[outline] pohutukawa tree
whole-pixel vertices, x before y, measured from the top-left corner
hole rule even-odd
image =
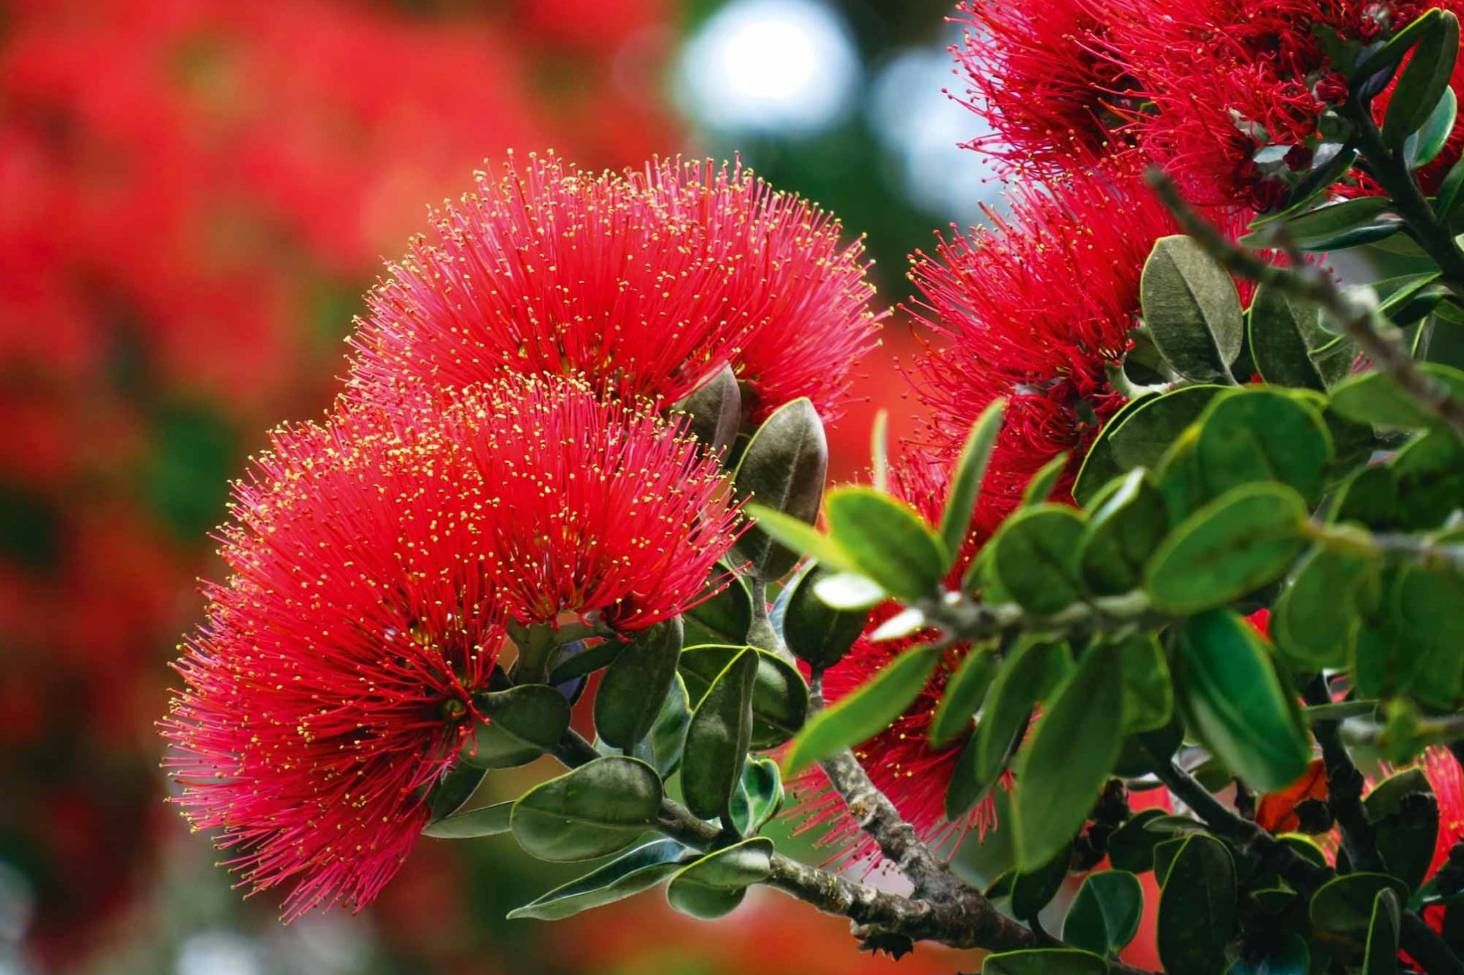
[[[734,166],[662,161],[628,174],[588,175],[548,157],[481,178],[370,294],[341,402],[321,423],[283,428],[235,491],[234,520],[221,534],[229,578],[208,587],[209,613],[177,664],[184,683],[162,725],[178,804],[253,889],[284,888],[286,920],[335,901],[359,910],[389,882],[418,839],[508,835],[536,858],[597,863],[513,914],[554,920],[661,885],[677,910],[714,919],[761,884],[848,918],[862,946],[900,954],[922,940],[982,950],[987,973],[1464,973],[1464,224],[1456,12],[1398,0],[1089,0],[1046,4],[974,0],[958,9],[971,31],[955,52],[973,87],[964,99],[998,134],[972,148],[997,154],[1015,183],[1010,214],[913,259],[914,315],[938,336],[907,377],[928,414],[911,442],[891,448],[877,429],[867,482],[827,489],[824,431],[879,323],[860,250],[827,214]],[[507,803],[474,804],[483,779],[549,755],[568,769]],[[785,804],[833,850],[824,867],[793,860],[763,832]],[[948,853],[995,830],[1009,841],[974,869],[950,867]],[[904,875],[906,887],[866,884],[869,868]],[[1155,943],[1134,941],[1144,914],[1158,915]]]

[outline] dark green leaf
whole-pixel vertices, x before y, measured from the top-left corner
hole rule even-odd
[[[1306,943],[1302,938],[1294,934],[1284,936],[1279,945],[1272,943],[1267,954],[1254,963],[1238,958],[1226,971],[1226,975],[1308,975],[1311,971],[1311,955]],[[1295,895],[1288,891],[1275,891],[1279,895],[1285,894],[1287,900],[1293,900]]]
[[[1355,599],[1355,591],[1371,578],[1375,583],[1377,568],[1374,562],[1351,554],[1317,546],[1308,553],[1291,574],[1273,607],[1270,634],[1280,655],[1295,668],[1304,671],[1343,668],[1350,659],[1361,621]]]
[[[1055,613],[1083,597],[1083,590],[1077,567],[1079,548],[1085,527],[1081,514],[1066,506],[1044,504],[1020,511],[1007,520],[991,543],[993,547],[992,566],[1003,587],[1013,600],[1032,613],[1043,615]]]
[[[1399,896],[1391,889],[1381,889],[1376,894],[1367,930],[1366,946],[1362,972],[1366,975],[1395,975],[1398,971],[1398,956],[1401,925],[1401,914]]]
[[[574,681],[610,663],[619,653],[624,644],[616,640],[606,640],[598,645],[585,649],[581,640],[561,647],[561,652],[555,659],[547,683],[555,687]],[[578,647],[576,652],[565,654],[566,649]]]
[[[928,736],[932,747],[943,745],[959,734],[969,730],[972,715],[980,708],[997,670],[997,658],[988,647],[977,646],[968,651],[948,683],[930,725]]]
[[[543,754],[543,750],[536,746],[528,745],[508,733],[500,725],[479,723],[475,729],[472,743],[463,749],[460,755],[461,762],[482,769],[510,768],[523,765],[535,760]]]
[[[1066,674],[1066,649],[1064,645],[1032,640],[1020,641],[1007,655],[988,690],[977,731],[977,749],[974,766],[976,780],[985,783],[993,782],[1004,766],[1014,739],[1024,726],[1034,704],[1048,696]]]
[[[541,750],[549,750],[557,744],[569,725],[571,705],[555,687],[544,684],[525,684],[482,696],[490,724],[523,744]]]
[[[1027,870],[1047,862],[1073,837],[1084,822],[1118,756],[1123,720],[1122,668],[1114,646],[1100,646],[1089,650],[1039,721],[1030,741],[1019,754],[1017,776],[1022,785],[1014,797],[1014,841],[1018,866]]]
[[[1333,456],[1332,438],[1318,411],[1295,395],[1274,388],[1252,387],[1216,396],[1201,418],[1196,457],[1206,490],[1214,497],[1234,487],[1251,482],[1278,481],[1296,489],[1306,501],[1314,501],[1320,496],[1326,470]]]
[[[727,584],[718,594],[687,611],[685,616],[719,639],[739,644],[745,641],[752,622],[752,606],[750,593],[745,582],[735,575],[728,579],[729,572],[720,564],[712,570],[709,586],[723,580]]]
[[[1224,605],[1278,578],[1302,549],[1307,512],[1302,499],[1293,488],[1273,483],[1253,483],[1234,488],[1185,519],[1156,551],[1146,570],[1146,587],[1156,608],[1179,615]]]
[[[1107,434],[1114,458],[1122,473],[1137,467],[1155,468],[1179,434],[1201,415],[1213,397],[1228,387],[1202,384],[1183,387],[1145,400],[1141,407],[1124,417],[1121,423],[1110,423]]]
[[[1368,931],[1372,918],[1374,901],[1380,892],[1390,890],[1401,900],[1406,900],[1408,893],[1406,886],[1398,879],[1382,873],[1357,872],[1334,878],[1318,889],[1312,897],[1309,910],[1312,923],[1321,930],[1346,934],[1356,934]]]
[[[973,424],[952,471],[950,486],[941,520],[940,535],[947,552],[954,556],[959,553],[964,542],[987,465],[1003,420],[1005,401],[998,399],[989,404]]]
[[[778,766],[773,760],[761,757],[749,757],[746,763],[731,805],[731,817],[739,832],[744,835],[755,834],[777,813],[784,799],[784,791]]]
[[[462,807],[471,797],[481,783],[485,773],[483,767],[460,763],[451,767],[432,787],[429,793],[427,803],[432,822],[444,820]]]
[[[1179,647],[1174,659],[1177,696],[1189,719],[1189,726],[1226,766],[1258,791],[1275,791],[1290,785],[1306,771],[1312,751],[1291,693],[1283,685],[1258,634],[1239,616],[1227,610],[1214,610],[1191,618],[1181,625]]]
[[[531,902],[510,912],[506,917],[514,919],[560,920],[589,909],[617,901],[653,887],[680,869],[690,851],[675,840],[660,839],[632,850],[577,879],[555,888]]]
[[[1022,507],[1032,507],[1048,500],[1056,486],[1057,482],[1068,466],[1069,454],[1063,452],[1054,457],[1041,467],[1030,479],[1023,492]]]
[[[1044,864],[1025,872],[1017,871],[1011,880],[1010,903],[1012,914],[1020,919],[1034,919],[1058,893],[1067,875],[1072,856],[1072,844],[1066,844]]]
[[[1426,36],[1439,30],[1438,20],[1441,10],[1431,9],[1410,23],[1398,30],[1388,39],[1366,55],[1356,66],[1350,75],[1353,80],[1363,80],[1381,72],[1398,66],[1410,50]]]
[[[1432,530],[1437,528],[1460,507],[1460,499],[1464,497],[1464,446],[1452,430],[1438,429],[1413,440],[1395,455],[1389,466],[1397,484],[1398,509],[1395,513],[1397,527],[1406,530]]]
[[[1401,221],[1390,211],[1391,201],[1385,197],[1360,197],[1337,203],[1327,204],[1281,222],[1287,235],[1294,244],[1303,250],[1320,251],[1339,249],[1383,239],[1401,229]],[[1240,239],[1241,243],[1253,246],[1268,246],[1273,243],[1278,225],[1266,225]]]
[[[1165,360],[1182,376],[1201,382],[1229,376],[1229,368],[1239,355],[1243,340],[1244,325],[1238,294],[1229,275],[1215,263],[1191,237],[1178,235],[1159,238],[1144,267],[1141,279],[1141,303],[1144,323]]]
[[[991,780],[984,781],[977,778],[975,765],[978,754],[978,740],[975,734],[967,738],[957,758],[946,793],[944,806],[947,819],[954,821],[958,820],[973,807],[988,791],[993,784]]]
[[[757,658],[757,670],[752,699],[753,721],[750,747],[757,750],[774,747],[787,741],[803,726],[807,714],[808,700],[807,684],[794,666],[774,654],[753,648]],[[684,650],[679,664],[693,706],[700,702],[714,680],[744,647],[717,645],[705,645]]]
[[[826,669],[839,661],[863,631],[869,615],[867,611],[844,611],[833,609],[816,596],[815,587],[819,580],[829,576],[831,571],[816,563],[792,583],[783,618],[783,636],[789,650],[816,670]]]
[[[1356,348],[1344,338],[1322,355],[1314,356],[1314,351],[1328,345],[1332,339],[1321,325],[1319,308],[1313,305],[1300,302],[1278,289],[1262,285],[1257,290],[1248,313],[1249,346],[1257,371],[1266,382],[1279,385],[1324,390],[1347,375]]]
[[[826,506],[831,535],[853,563],[856,570],[880,585],[887,592],[911,601],[933,595],[940,587],[950,558],[943,545],[916,512],[900,501],[864,486],[845,486],[830,493]]]
[[[671,412],[687,414],[688,431],[713,453],[719,455],[731,445],[741,423],[742,408],[740,388],[731,365],[725,365],[695,391],[674,405]]]
[[[1374,788],[1364,800],[1365,813],[1374,826],[1377,848],[1389,873],[1404,881],[1413,890],[1422,885],[1432,861],[1439,825],[1439,811],[1437,803],[1421,802],[1409,809],[1406,815],[1402,812],[1403,797],[1408,795],[1431,796],[1433,791],[1421,768],[1411,768],[1393,775]]]
[[[1451,88],[1446,87],[1431,113],[1419,129],[1406,139],[1403,152],[1405,163],[1410,169],[1427,165],[1442,151],[1453,129],[1457,114],[1457,99]]]
[[[1154,869],[1153,851],[1155,846],[1164,840],[1164,835],[1145,829],[1149,822],[1165,815],[1160,809],[1146,809],[1135,812],[1133,816],[1110,835],[1108,843],[1110,862],[1115,869],[1138,874]]]
[[[1114,456],[1108,437],[1137,410],[1156,398],[1158,394],[1148,393],[1129,400],[1109,419],[1089,448],[1079,467],[1072,489],[1073,496],[1080,505],[1089,507],[1104,486],[1127,471],[1128,467],[1120,465]]]
[[[1173,711],[1173,689],[1169,667],[1161,646],[1151,634],[1129,636],[1117,644],[1116,651],[1122,671],[1123,709],[1123,734],[1128,735],[1161,729],[1170,722]]]
[[[637,755],[649,761],[663,778],[669,777],[680,765],[686,732],[691,718],[688,691],[679,673],[673,680],[670,690],[664,697],[661,710],[652,728],[648,739],[641,741],[637,748]]]
[[[1225,949],[1235,927],[1237,896],[1234,862],[1228,849],[1219,841],[1205,834],[1195,834],[1183,839],[1165,876],[1158,911],[1158,952],[1166,971],[1189,975],[1205,975],[1222,972],[1226,964]]]
[[[667,890],[668,901],[678,910],[694,917],[712,919],[724,916],[740,904],[748,886],[765,880],[771,874],[772,841],[765,838],[753,838],[707,854],[682,869],[673,876]]]
[[[988,955],[981,970],[982,975],[1106,975],[1109,969],[1105,960],[1101,957],[1084,951],[1072,949],[1043,948],[1020,950]]]
[[[1088,589],[1097,595],[1116,595],[1133,590],[1142,583],[1144,565],[1168,532],[1168,518],[1163,499],[1143,469],[1135,469],[1123,478],[1118,488],[1107,495],[1090,516],[1078,549],[1081,574]]]
[[[941,652],[935,645],[905,650],[860,688],[814,716],[795,738],[783,761],[785,775],[791,776],[841,750],[857,745],[884,730],[910,703],[923,688],[940,659]]]
[[[1461,189],[1464,189],[1464,157],[1452,165],[1440,186],[1439,192],[1435,200],[1435,210],[1440,220],[1447,220],[1453,215],[1461,196]]]
[[[500,834],[509,831],[513,802],[509,801],[456,813],[431,822],[423,831],[424,835],[448,839],[471,838]]]
[[[638,835],[655,825],[662,799],[662,783],[653,768],[638,759],[605,756],[532,788],[515,803],[510,823],[514,837],[525,851],[542,860],[565,861],[592,859],[623,849]]]
[[[612,746],[630,749],[648,734],[661,712],[664,700],[675,678],[683,637],[682,623],[679,618],[672,618],[639,632],[609,666],[597,691],[594,704],[595,725],[600,737]]]
[[[1356,422],[1408,428],[1420,428],[1442,424],[1441,419],[1421,406],[1382,372],[1370,372],[1352,377],[1336,386],[1332,392],[1331,408],[1340,415]],[[1445,388],[1456,398],[1464,397],[1464,371],[1435,363],[1418,363],[1417,368]]]
[[[758,651],[748,648],[738,653],[715,678],[694,709],[684,745],[681,783],[687,806],[696,815],[706,820],[728,815],[751,739],[753,719],[752,700],[758,669]]]
[[[1451,12],[1440,12],[1433,25],[1425,30],[1393,90],[1381,131],[1383,141],[1393,149],[1401,147],[1407,138],[1425,124],[1449,84],[1460,43],[1459,22]]]
[[[822,422],[807,397],[789,402],[770,415],[754,435],[743,454],[733,481],[737,495],[804,523],[812,524],[818,514],[827,471],[828,449]],[[758,579],[775,580],[788,572],[798,562],[798,552],[775,541],[760,525],[753,525],[736,543],[735,552],[749,564],[749,573]]]
[[[1130,942],[1136,934],[1143,906],[1142,886],[1135,874],[1121,870],[1108,870],[1090,874],[1084,881],[1070,908],[1062,930],[1063,940],[1076,947],[1110,957]]]

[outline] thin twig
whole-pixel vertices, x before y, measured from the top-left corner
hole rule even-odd
[[[1377,872],[1384,868],[1376,843],[1376,832],[1366,815],[1362,805],[1363,776],[1355,766],[1340,737],[1338,720],[1317,720],[1312,723],[1312,731],[1321,747],[1328,786],[1327,804],[1341,831],[1342,845],[1352,869]],[[1332,703],[1325,677],[1318,675],[1305,689],[1304,698],[1310,705],[1324,705]]]
[[[1290,297],[1318,305],[1346,336],[1352,339],[1383,373],[1428,412],[1440,418],[1464,440],[1464,405],[1451,394],[1448,388],[1420,370],[1404,346],[1392,334],[1396,329],[1371,306],[1348,297],[1323,269],[1305,264],[1289,267],[1274,266],[1229,241],[1184,202],[1173,183],[1156,170],[1149,171],[1149,182],[1189,235],[1217,262],[1237,275],[1278,290]]]

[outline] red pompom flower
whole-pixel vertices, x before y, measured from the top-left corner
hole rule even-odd
[[[599,401],[582,383],[514,378],[462,394],[426,423],[409,422],[372,407],[346,408],[328,423],[280,430],[250,479],[235,487],[234,524],[223,531],[221,552],[232,574],[226,583],[208,585],[209,615],[177,666],[185,681],[161,727],[172,746],[165,764],[183,790],[177,800],[195,828],[216,829],[243,881],[259,891],[288,883],[287,920],[332,900],[358,909],[371,901],[398,870],[428,818],[425,794],[455,760],[478,714],[472,695],[486,687],[504,640],[504,622],[551,623],[567,612],[629,630],[679,613],[700,598],[708,573],[735,537],[737,519],[713,462],[662,420]]]
[[[1079,459],[1094,435],[1125,398],[1109,384],[1107,370],[1120,364],[1130,345],[1129,331],[1137,324],[1140,273],[1156,239],[1177,230],[1172,217],[1154,195],[1132,177],[1114,178],[1101,171],[1080,175],[1051,190],[1023,189],[1013,198],[1011,219],[993,217],[996,228],[940,241],[935,256],[918,255],[911,277],[923,299],[911,312],[948,341],[922,357],[914,372],[919,396],[931,412],[924,439],[932,456],[949,468],[976,418],[994,399],[1007,398],[1006,418],[988,469],[973,527],[985,538],[1020,501],[1022,490],[1035,472],[1064,450]],[[1059,498],[1071,485],[1071,470],[1058,485]]]
[[[808,395],[826,418],[837,415],[854,361],[874,346],[877,325],[861,242],[841,246],[839,222],[798,197],[778,192],[743,168],[676,160],[650,165],[641,173],[586,175],[551,155],[478,177],[477,191],[436,215],[433,241],[420,240],[368,299],[370,312],[352,341],[357,352],[350,381],[356,396],[381,403],[421,388],[461,388],[505,372],[582,375],[605,393],[673,401],[692,391],[710,374],[730,362],[751,396],[754,419],[793,398]]]

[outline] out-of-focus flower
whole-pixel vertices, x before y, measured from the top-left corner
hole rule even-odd
[[[837,414],[854,360],[872,347],[877,329],[860,243],[841,245],[838,221],[797,197],[776,191],[739,166],[677,161],[654,163],[642,172],[586,174],[550,155],[479,177],[476,191],[436,216],[432,241],[420,240],[369,298],[370,314],[353,340],[356,351],[351,380],[355,396],[389,402],[430,389],[459,388],[506,371],[580,375],[611,394],[676,400],[729,362],[750,393],[754,419],[795,397],[808,395],[826,418]]]
[[[232,865],[255,890],[290,884],[283,913],[291,919],[326,901],[364,907],[397,871],[427,820],[425,793],[453,761],[478,712],[472,695],[486,687],[510,618],[551,624],[562,611],[594,615],[627,630],[674,615],[696,599],[713,564],[731,545],[736,520],[713,461],[662,420],[599,401],[586,386],[572,381],[511,377],[463,394],[425,424],[368,406],[344,409],[327,424],[284,428],[234,495],[235,523],[224,530],[221,553],[232,574],[227,582],[208,586],[209,615],[178,667],[186,682],[162,727],[172,746],[167,764],[183,791],[178,801],[195,828],[218,829]]]
[[[1160,201],[1134,178],[1097,171],[1078,175],[1051,189],[1020,189],[1013,195],[1011,218],[993,216],[994,228],[940,241],[934,256],[918,255],[910,276],[922,298],[910,311],[946,342],[926,353],[913,369],[918,395],[931,412],[924,435],[926,449],[946,467],[953,462],[975,418],[995,399],[1007,398],[1006,416],[986,476],[974,522],[978,536],[987,537],[1017,504],[1030,477],[1059,453],[1070,450],[1075,462],[1124,397],[1110,385],[1106,370],[1118,366],[1132,343],[1128,333],[1138,323],[1140,271],[1157,237],[1175,232],[1175,223]],[[1069,490],[1075,463],[1056,486],[1059,499]]]

